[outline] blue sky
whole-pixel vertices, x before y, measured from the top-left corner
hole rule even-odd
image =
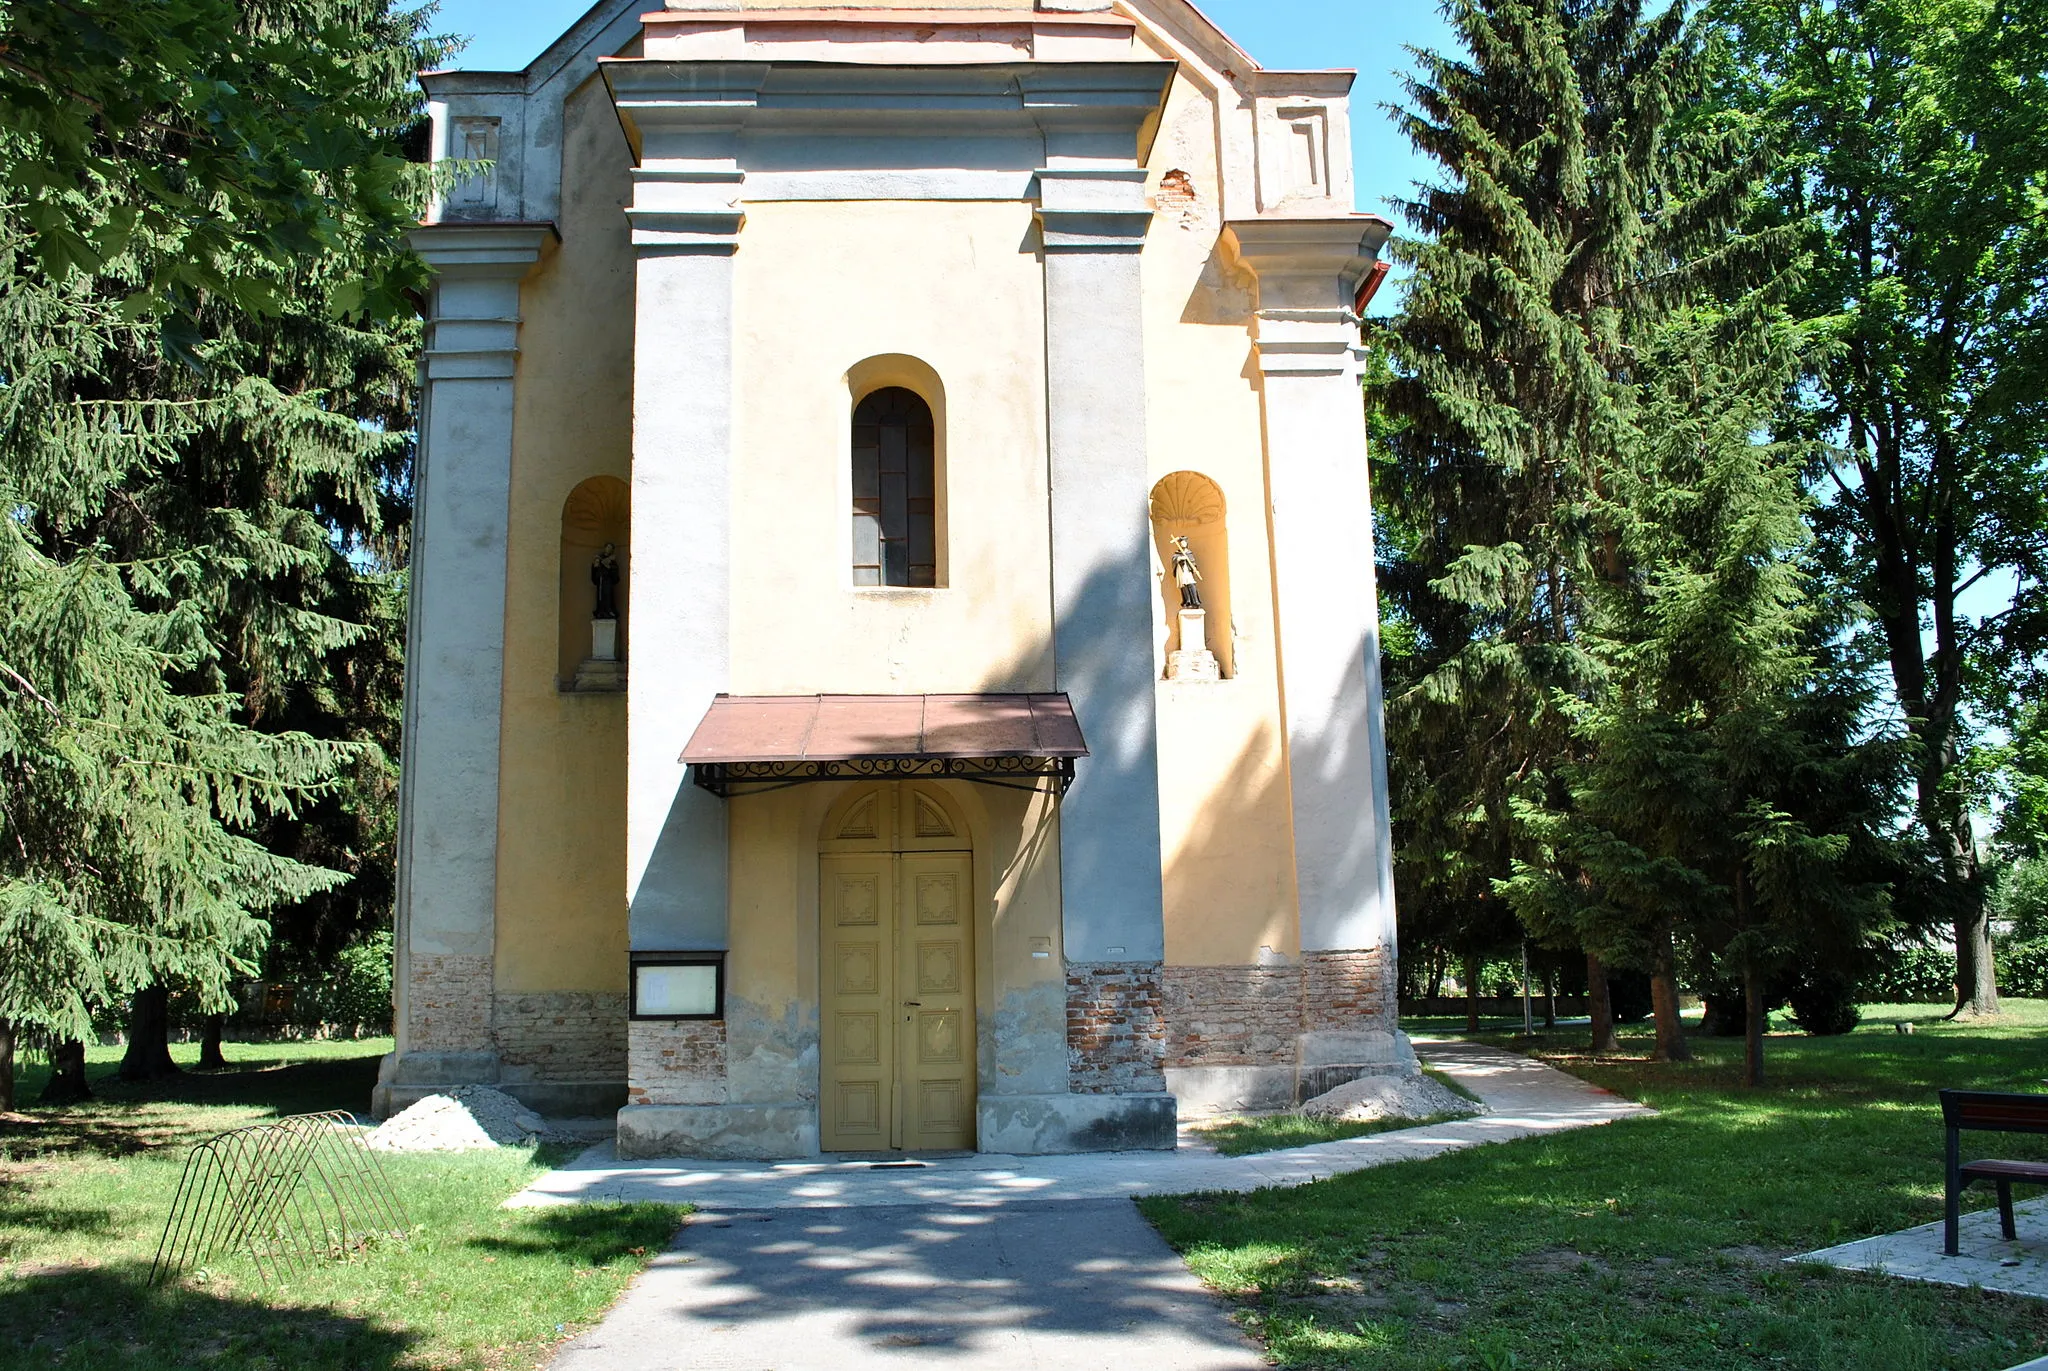
[[[1353,118],[1358,209],[1388,214],[1391,200],[1407,195],[1410,184],[1427,169],[1406,145],[1379,106],[1403,99],[1394,73],[1412,65],[1404,45],[1440,48],[1450,45],[1450,34],[1432,0],[1200,0],[1200,7],[1258,61],[1269,69],[1351,67],[1360,73],[1354,92]],[[455,65],[478,70],[514,70],[524,67],[587,8],[586,0],[441,0],[437,28],[472,40]],[[647,9],[659,8],[660,0],[647,0]]]

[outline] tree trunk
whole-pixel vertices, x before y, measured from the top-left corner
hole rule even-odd
[[[1996,981],[1989,909],[1980,889],[1972,889],[1963,896],[1964,903],[1955,923],[1957,990],[1955,1015],[1995,1016],[2001,1013]]]
[[[86,1080],[85,1046],[81,1041],[56,1043],[50,1050],[50,1076],[39,1101],[46,1105],[62,1105],[90,1100],[92,1095]]]
[[[1477,959],[1467,956],[1463,962],[1462,970],[1467,1005],[1467,1032],[1477,1032],[1481,1025],[1478,1005],[1480,965]]]
[[[119,1072],[120,1079],[133,1082],[155,1080],[181,1073],[169,1054],[168,986],[152,985],[136,993],[132,998],[128,1045]]]
[[[1430,955],[1427,967],[1428,980],[1423,999],[1434,1000],[1440,997],[1448,961],[1447,957],[1439,951],[1433,951]]]
[[[1659,938],[1654,954],[1651,983],[1656,1045],[1652,1061],[1682,1062],[1691,1060],[1690,1048],[1684,1033],[1678,1000],[1678,990],[1669,933],[1665,932]]]
[[[229,1064],[224,1057],[221,1046],[227,1015],[223,1013],[207,1016],[203,1022],[200,1058],[198,1064],[200,1070],[225,1070]]]
[[[1587,956],[1588,980],[1588,1002],[1591,1021],[1591,1051],[1595,1056],[1619,1051],[1606,968],[1598,956],[1589,952]]]
[[[1751,960],[1745,959],[1743,969],[1745,1033],[1744,1085],[1752,1087],[1762,1086],[1764,1077],[1764,1047],[1765,1009],[1762,979]]]
[[[0,1113],[12,1113],[15,1107],[15,1072],[16,1038],[11,1021],[0,1017]]]
[[[1546,966],[1542,972],[1546,1005],[1545,1010],[1545,1029],[1554,1029],[1556,1025],[1556,993],[1557,973],[1554,967]]]

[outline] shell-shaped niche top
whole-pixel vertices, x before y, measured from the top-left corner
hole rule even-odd
[[[563,520],[565,532],[586,534],[601,540],[614,538],[630,526],[630,486],[618,477],[601,476],[584,480],[570,494],[564,506]]]
[[[1222,493],[1214,481],[1195,472],[1182,471],[1169,474],[1156,484],[1151,495],[1151,516],[1158,524],[1182,527],[1194,527],[1223,521],[1225,511]]]

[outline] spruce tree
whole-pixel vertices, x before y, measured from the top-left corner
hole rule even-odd
[[[412,324],[408,292],[423,276],[402,245],[419,189],[400,152],[422,109],[411,75],[441,50],[421,35],[421,16],[378,0],[292,0],[260,7],[196,0],[138,6],[103,0],[19,0],[0,15],[0,355],[0,634],[0,1019],[59,1046],[85,1037],[93,1010],[150,987],[187,986],[207,1008],[225,1007],[230,979],[254,971],[272,911],[335,888],[341,873],[298,860],[276,834],[362,775],[389,776],[357,697],[396,651],[390,585],[357,567],[400,533],[384,517],[405,499]]]
[[[1655,346],[1642,349],[1638,374],[1646,441],[1615,482],[1609,521],[1620,528],[1629,578],[1595,585],[1581,644],[1599,668],[1601,690],[1567,703],[1580,755],[1563,767],[1564,803],[1524,807],[1523,821],[1541,840],[1540,858],[1519,862],[1508,888],[1533,927],[1564,926],[1622,948],[1654,927],[1674,927],[1744,993],[1748,1082],[1762,1082],[1764,984],[1790,970],[1848,969],[1889,931],[1890,822],[1898,800],[1900,741],[1875,730],[1868,673],[1841,651],[1845,614],[1810,573],[1803,445],[1760,442],[1797,370],[1799,333],[1754,295],[1746,308],[1675,317]]]
[[[1737,233],[1757,171],[1741,131],[1701,114],[1710,76],[1701,38],[1676,5],[1653,16],[1639,0],[1453,0],[1448,15],[1467,55],[1421,54],[1401,127],[1444,171],[1404,212],[1419,235],[1395,247],[1414,274],[1403,314],[1388,332],[1398,374],[1382,398],[1397,423],[1381,497],[1409,535],[1388,596],[1417,629],[1419,652],[1393,685],[1390,749],[1434,751],[1447,764],[1431,777],[1432,804],[1467,828],[1467,851],[1501,854],[1490,878],[1507,880],[1506,855],[1529,844],[1510,819],[1516,808],[1563,802],[1563,769],[1583,747],[1566,704],[1597,691],[1596,671],[1580,641],[1594,587],[1630,576],[1613,487],[1642,440],[1635,352],[1674,307],[1708,284],[1755,271],[1770,246]],[[1659,923],[1607,949],[1654,974],[1660,1054],[1687,1054],[1677,1016],[1671,926]],[[1606,972],[1599,939],[1585,938],[1596,1000]]]

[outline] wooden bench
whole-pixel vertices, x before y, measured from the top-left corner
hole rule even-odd
[[[1940,1095],[1946,1127],[1946,1192],[1944,1251],[1949,1256],[1959,1255],[1960,1202],[1963,1191],[1975,1181],[1991,1181],[1996,1187],[2003,1235],[2008,1241],[2016,1238],[2012,1193],[2013,1183],[2048,1186],[2048,1163],[1987,1159],[1964,1163],[1960,1156],[1960,1136],[1965,1130],[2048,1135],[2048,1095],[1981,1091],[1941,1090]]]

